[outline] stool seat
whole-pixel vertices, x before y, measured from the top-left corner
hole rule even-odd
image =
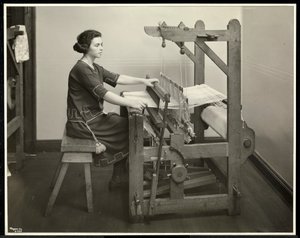
[[[96,145],[95,141],[91,140],[83,139],[68,137],[65,130],[62,140],[61,147],[61,151],[63,155],[61,160],[57,167],[56,171],[52,180],[51,186],[53,189],[48,202],[45,214],[45,216],[49,215],[51,212],[56,199],[69,166],[69,164],[74,163],[80,163],[84,165],[85,182],[86,186],[86,192],[87,204],[88,212],[93,212],[93,201],[91,177],[91,170],[90,166],[93,161],[92,154],[94,152],[96,152]]]
[[[61,144],[61,152],[88,152],[93,153],[91,152],[96,152],[96,142],[93,140],[85,139],[70,137],[66,135],[66,131],[65,129]]]
[[[67,152],[69,153],[64,153],[62,160],[63,163],[91,163],[93,162],[92,155],[91,153],[73,153]]]

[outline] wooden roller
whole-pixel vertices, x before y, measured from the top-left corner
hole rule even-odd
[[[227,111],[225,108],[217,106],[211,105],[212,106],[208,106],[202,111],[201,116],[202,120],[206,123],[216,132],[225,139],[227,138]]]

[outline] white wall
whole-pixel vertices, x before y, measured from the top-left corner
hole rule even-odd
[[[181,20],[189,27],[193,27],[198,18],[204,21],[207,29],[226,29],[229,20],[235,18],[240,20],[242,27],[242,91],[243,117],[256,133],[256,150],[291,186],[293,181],[292,173],[293,163],[292,147],[293,143],[293,35],[293,7],[211,7],[195,6],[189,7],[151,6],[111,6],[61,7],[40,6],[36,8],[37,20],[37,128],[37,139],[61,139],[66,118],[66,102],[68,73],[80,55],[71,49],[78,34],[87,29],[95,29],[103,32],[104,48],[104,53],[98,63],[110,70],[122,74],[144,77],[147,73],[157,78],[161,69],[174,80],[181,83],[185,86],[192,84],[193,74],[192,64],[186,57],[179,54],[179,48],[171,42],[167,42],[167,48],[162,49],[160,39],[147,36],[143,31],[143,26],[156,26],[159,21],[165,21],[169,25],[177,26]],[[207,57],[205,68],[207,83],[220,91],[226,93],[225,76]],[[210,43],[211,46],[226,63],[226,43]],[[123,90],[141,90],[141,87],[118,87],[114,89],[107,87],[117,93]],[[106,111],[118,111],[117,107],[106,104]],[[164,58],[164,67],[161,66]]]
[[[243,55],[242,59],[243,71],[243,113],[246,118],[248,123],[256,132],[256,150],[268,164],[272,167],[292,186],[293,182],[293,89],[294,78],[293,70],[294,18],[293,7],[285,6],[279,7],[245,7],[242,12],[243,28],[242,47],[243,45]]]
[[[117,73],[143,77],[148,73],[157,78],[162,68],[162,58],[164,58],[163,71],[173,79],[186,85],[191,84],[193,76],[192,64],[186,57],[179,54],[179,48],[173,43],[167,41],[167,47],[162,51],[160,39],[150,37],[144,33],[143,26],[156,26],[159,21],[166,21],[167,24],[177,26],[182,20],[188,27],[193,27],[196,21],[200,19],[204,21],[207,29],[226,29],[229,20],[235,18],[241,20],[241,7],[211,7],[195,6],[189,7],[151,6],[110,6],[62,7],[40,6],[36,8],[37,76],[37,140],[54,139],[61,139],[66,119],[66,102],[68,73],[80,55],[71,49],[78,34],[87,29],[95,29],[102,32],[104,43],[104,53],[98,63],[110,70]],[[206,64],[206,74],[208,84],[221,91],[226,93],[225,76],[208,58]],[[226,63],[226,43],[211,43],[212,47]],[[117,93],[123,90],[134,90],[141,89],[141,87],[118,87],[114,89],[107,87]],[[119,110],[114,106],[106,105],[106,111]]]

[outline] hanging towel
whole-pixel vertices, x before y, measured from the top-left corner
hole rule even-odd
[[[9,28],[17,28],[15,29],[21,31],[25,32],[21,35],[16,36],[15,40],[14,41],[13,47],[15,54],[16,62],[19,63],[29,60],[29,47],[27,34],[25,25],[16,25]]]

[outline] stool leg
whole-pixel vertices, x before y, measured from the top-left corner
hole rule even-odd
[[[62,155],[56,167],[55,173],[52,178],[51,185],[50,183],[50,188],[53,189],[58,176],[59,172],[61,169],[62,165],[62,161],[63,155]]]
[[[45,214],[45,216],[49,216],[47,215],[51,213],[51,212],[57,196],[63,181],[69,165],[69,163],[62,163],[62,165],[56,182],[53,190],[50,196],[47,207]]]
[[[87,202],[88,212],[93,212],[93,198],[92,191],[91,176],[90,163],[85,163],[84,165],[85,175],[86,191]]]

